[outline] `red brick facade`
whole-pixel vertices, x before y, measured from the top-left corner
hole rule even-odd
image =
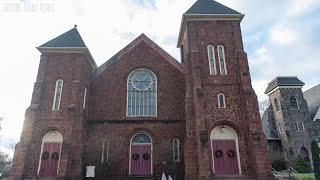
[[[42,54],[40,62],[37,80],[35,84],[31,105],[27,110],[24,126],[20,141],[16,147],[10,179],[24,179],[37,177],[43,136],[50,131],[58,131],[63,137],[61,153],[57,177],[64,178],[80,179],[85,177],[85,166],[96,166],[96,176],[105,179],[126,179],[129,173],[130,141],[133,136],[140,132],[148,134],[152,140],[152,177],[159,177],[162,172],[175,176],[175,179],[200,180],[209,180],[216,176],[212,162],[211,133],[214,128],[221,125],[231,127],[237,135],[241,175],[253,177],[257,179],[272,179],[267,143],[262,131],[256,96],[251,84],[249,69],[246,54],[243,49],[240,27],[240,21],[191,21],[187,23],[182,41],[183,47],[183,62],[179,63],[144,35],[140,36],[99,68],[92,67],[88,62],[88,57],[83,53],[71,53],[65,52],[55,53],[47,52]],[[127,117],[127,82],[129,74],[133,71],[141,68],[148,69],[154,73],[157,79],[157,116],[151,117]],[[210,44],[214,46],[221,45],[225,46],[225,56],[228,73],[224,75],[210,75],[207,48]],[[55,88],[55,82],[59,79],[64,80],[60,109],[56,111],[52,110],[52,105]],[[174,164],[172,140],[176,138],[180,140],[180,161]],[[103,141],[109,141],[108,162],[102,162]],[[217,96],[220,92],[225,95],[226,108],[219,108]],[[86,108],[83,110],[84,88],[88,87]]]

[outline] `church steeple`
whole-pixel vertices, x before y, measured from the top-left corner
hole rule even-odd
[[[232,9],[217,2],[213,0],[198,0],[192,5],[190,9],[186,11],[183,15],[180,28],[177,47],[180,47],[183,39],[183,34],[185,30],[188,21],[198,21],[219,20],[231,20],[240,21],[243,19],[244,15]]]

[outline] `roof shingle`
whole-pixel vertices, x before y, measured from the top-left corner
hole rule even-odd
[[[81,48],[86,47],[86,46],[81,36],[76,28],[76,27],[72,29],[57,37],[47,42],[40,46],[38,47],[42,48],[59,47],[63,47],[72,48],[70,47],[77,48]]]
[[[213,0],[199,0],[194,3],[194,5],[184,14],[220,14],[232,14],[239,15],[242,14],[238,12],[217,2]]]

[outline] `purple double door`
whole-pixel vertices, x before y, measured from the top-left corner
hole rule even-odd
[[[42,177],[52,177],[57,175],[58,168],[60,156],[60,153],[61,143],[44,143],[43,146],[43,150],[42,150],[40,167],[39,172],[39,176]]]
[[[239,174],[238,158],[235,140],[212,140],[212,157],[214,162],[214,166],[215,174],[218,175],[226,175]]]
[[[151,144],[133,144],[131,145],[130,164],[130,175],[135,176],[147,176],[152,174],[152,159]]]

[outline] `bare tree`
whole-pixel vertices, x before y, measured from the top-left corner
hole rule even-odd
[[[261,116],[263,114],[266,109],[270,106],[270,104],[269,100],[265,99],[267,100],[259,101],[259,109]]]

